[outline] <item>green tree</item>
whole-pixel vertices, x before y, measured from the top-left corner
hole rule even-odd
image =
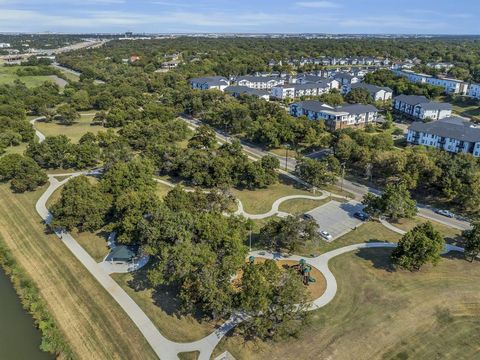
[[[313,220],[304,220],[298,217],[290,216],[284,218],[271,220],[260,230],[259,239],[263,246],[273,251],[282,251],[286,250],[291,253],[298,251],[301,245],[318,240],[318,224]]]
[[[265,263],[245,265],[238,300],[240,309],[251,316],[240,325],[247,338],[254,338],[279,340],[291,336],[295,336],[306,324],[309,314],[306,310],[308,305],[307,287],[303,285],[298,272],[292,269],[283,270],[278,268],[274,260],[266,260]]]
[[[410,193],[404,183],[399,183],[397,184],[388,184],[381,196],[377,196],[371,193],[367,193],[364,197],[362,202],[365,206],[365,211],[373,216],[378,216],[383,215],[393,220],[396,220],[400,218],[411,218],[415,216],[417,212],[416,202],[411,197]]]
[[[188,142],[188,147],[195,149],[211,149],[215,148],[217,141],[215,132],[212,128],[207,125],[202,125],[198,127],[191,139]]]
[[[103,193],[97,184],[92,184],[86,176],[78,176],[67,182],[61,192],[60,198],[56,203],[51,206],[50,210],[53,216],[52,227],[63,227],[69,230],[76,228],[80,231],[94,231],[99,229],[104,225],[106,217],[111,205],[110,197]]]
[[[345,100],[350,103],[355,104],[355,103],[366,104],[373,104],[374,100],[368,91],[368,90],[361,88],[354,88],[346,95]]]
[[[13,191],[21,193],[34,190],[47,182],[48,178],[46,174],[31,158],[17,154],[8,154],[0,158],[0,181],[11,181],[10,184]]]
[[[335,182],[337,178],[336,169],[338,164],[333,164],[333,159],[327,160],[317,160],[304,157],[298,159],[295,171],[302,180],[315,187],[319,187],[323,185],[331,184]]]
[[[76,121],[80,119],[80,115],[76,110],[75,108],[67,104],[65,104],[58,107],[56,113],[57,111],[57,115],[56,117],[62,125],[71,125]]]
[[[463,231],[462,235],[465,239],[465,257],[471,261],[473,261],[480,253],[480,222],[477,221],[472,224],[472,229],[467,230]]]
[[[434,229],[432,223],[428,222],[417,226],[405,234],[399,242],[397,247],[392,253],[391,257],[394,264],[402,268],[412,271],[418,271],[424,265],[428,263],[437,264],[440,259],[440,255],[444,247],[444,240],[440,233]]]

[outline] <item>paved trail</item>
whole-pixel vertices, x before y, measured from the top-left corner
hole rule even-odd
[[[241,313],[233,314],[230,319],[211,334],[197,341],[188,343],[180,343],[172,341],[163,336],[148,317],[138,305],[109,275],[107,271],[90,256],[68,232],[56,229],[55,233],[74,255],[117,302],[136,325],[144,336],[160,359],[165,360],[178,360],[178,353],[183,352],[200,351],[199,360],[209,360],[215,348],[226,333],[245,320],[249,316]],[[335,277],[328,267],[329,260],[342,254],[364,248],[394,248],[396,243],[361,243],[348,246],[331,251],[314,258],[306,259],[309,264],[321,271],[326,280],[326,291],[311,303],[310,310],[318,309],[328,304],[335,296],[337,289],[337,283]],[[74,177],[87,174],[96,174],[96,172],[85,171],[76,173],[49,175],[49,186],[36,203],[36,210],[48,225],[53,218],[46,206],[47,201],[56,190]],[[294,199],[304,199],[321,200],[332,195],[325,193],[319,196],[296,195],[283,197],[274,202],[270,211],[264,214],[251,215],[244,212],[242,203],[238,201],[239,207],[236,214],[252,218],[263,218],[275,215],[284,215],[277,210],[282,202]],[[303,257],[294,255],[287,257],[277,253],[255,251],[248,254],[259,257],[277,259],[299,260]],[[445,252],[452,251],[464,251],[458,246],[446,245]],[[386,222],[381,222],[388,228],[399,233],[403,231]],[[156,179],[160,183],[170,186],[175,185],[164,180]],[[55,176],[70,176],[62,181],[56,180]],[[46,138],[37,131],[40,143]],[[32,124],[41,118],[31,120]]]

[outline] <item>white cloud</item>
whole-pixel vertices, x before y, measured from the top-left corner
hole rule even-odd
[[[334,2],[330,1],[303,1],[299,2],[296,2],[295,5],[306,8],[320,8],[324,9],[333,8],[338,8],[341,6],[340,5]]]

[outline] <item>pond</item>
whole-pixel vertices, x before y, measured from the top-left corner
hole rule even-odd
[[[0,267],[0,359],[6,359],[53,360],[54,356],[40,350],[41,334],[39,330],[35,327],[33,318],[24,310],[20,301],[10,281]]]

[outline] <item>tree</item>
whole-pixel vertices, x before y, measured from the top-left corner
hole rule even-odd
[[[382,124],[382,128],[386,130],[391,129],[393,125],[393,117],[391,112],[389,111],[387,111],[385,115],[384,123]]]
[[[244,266],[241,282],[241,287],[238,297],[239,308],[251,316],[240,325],[247,337],[254,338],[278,340],[290,336],[296,335],[306,323],[309,315],[307,311],[308,302],[307,289],[303,284],[298,273],[291,268],[286,270],[280,269],[273,260],[267,260],[261,264],[251,264]]]
[[[188,142],[188,147],[195,149],[211,149],[215,148],[217,140],[216,141],[216,136],[215,132],[212,128],[207,125],[202,125],[197,128],[196,132]]]
[[[101,181],[101,187],[104,192],[113,195],[115,199],[121,195],[126,191],[145,191],[154,188],[155,184],[153,177],[154,170],[153,165],[150,160],[135,158],[126,163],[122,162],[118,162],[112,165],[103,175]]]
[[[354,88],[346,95],[345,100],[350,103],[355,104],[355,103],[366,104],[373,104],[374,100],[370,94],[368,90],[361,88]]]
[[[87,176],[78,176],[67,182],[61,192],[60,199],[52,206],[50,210],[53,216],[52,227],[63,227],[69,230],[76,228],[80,231],[94,231],[99,229],[104,225],[106,216],[110,208],[111,204],[110,197],[101,191],[98,185],[92,184]]]
[[[393,220],[396,220],[400,218],[410,218],[415,216],[417,212],[417,209],[415,200],[411,199],[410,193],[404,183],[393,184],[388,184],[380,197],[371,193],[365,194],[362,202],[365,206],[365,212],[373,216],[378,216],[383,215]]]
[[[80,118],[80,114],[76,111],[76,109],[71,106],[67,104],[62,104],[64,105],[59,106],[57,110],[57,117],[60,123],[64,125],[71,125]]]
[[[138,242],[140,238],[140,225],[145,216],[147,216],[154,212],[159,206],[160,200],[153,189],[147,188],[146,190],[140,191],[129,191],[119,196],[115,201],[113,209],[113,214],[114,228],[117,234],[117,239],[119,243],[128,244],[133,244]]]
[[[259,237],[260,241],[264,246],[273,251],[281,251],[286,250],[292,253],[298,250],[301,245],[307,242],[312,242],[318,240],[318,224],[313,220],[304,220],[299,217],[289,216],[284,218],[270,220],[260,231]]]
[[[440,259],[440,255],[444,247],[444,240],[440,233],[434,229],[432,224],[429,222],[417,226],[405,234],[399,242],[397,248],[394,249],[391,256],[392,262],[399,267],[412,271],[418,271],[424,264],[428,263],[437,264]]]
[[[477,221],[472,224],[472,229],[463,231],[462,236],[466,239],[465,246],[465,257],[471,261],[473,261],[480,253],[480,222]]]
[[[72,101],[72,106],[77,110],[87,110],[91,108],[91,102],[90,97],[87,91],[85,90],[80,90],[76,92],[75,92],[71,99]]]
[[[0,158],[0,181],[11,181],[10,185],[13,191],[21,193],[34,190],[47,182],[48,178],[45,172],[31,158],[17,154],[8,154]]]
[[[337,177],[335,172],[336,168],[333,163],[333,159],[327,160],[317,160],[304,157],[297,161],[296,169],[295,170],[299,177],[306,182],[311,185],[315,187],[319,187],[323,185],[331,184],[335,182]]]

